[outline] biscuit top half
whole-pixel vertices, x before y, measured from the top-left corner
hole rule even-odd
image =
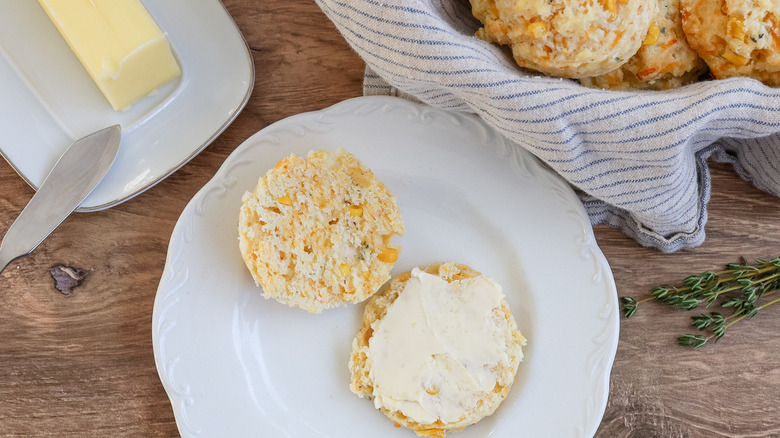
[[[254,279],[263,289],[264,296],[315,313],[333,307],[362,301],[374,294],[389,277],[393,264],[398,257],[399,247],[391,243],[394,235],[403,235],[405,229],[400,210],[392,193],[373,173],[355,157],[342,149],[331,151],[312,151],[305,157],[291,155],[281,160],[261,178],[255,190],[244,195],[239,220],[239,244],[242,256]]]

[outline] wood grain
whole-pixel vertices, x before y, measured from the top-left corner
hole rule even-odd
[[[186,203],[213,175],[230,152],[253,133],[275,121],[297,113],[319,109],[361,94],[363,64],[312,0],[224,0],[251,48],[256,70],[256,84],[249,103],[235,122],[209,147],[173,175],[140,196],[107,211],[71,216],[30,256],[14,263],[0,279],[0,436],[110,437],[166,437],[178,435],[170,405],[155,369],[151,340],[151,312],[172,229]],[[649,303],[631,320],[622,319],[620,341],[612,374],[609,402],[597,437],[780,437],[780,322],[780,307],[767,309],[753,320],[736,325],[721,342],[696,351],[675,346],[676,335],[687,331],[688,315]],[[767,258],[780,255],[780,202],[737,177],[728,165],[713,165],[714,183],[704,246],[672,255],[641,247],[618,231],[602,226],[596,227],[596,237],[613,270],[620,295],[640,297],[653,285],[675,281],[689,274],[717,268],[742,256]],[[0,233],[8,227],[34,193],[6,162],[0,162]],[[57,263],[88,270],[85,282],[68,297],[55,290],[48,269]]]
[[[633,318],[621,320],[621,335],[612,375],[608,406],[597,437],[780,437],[780,345],[780,308],[768,308],[751,320],[733,326],[720,341],[697,350],[676,346],[676,336],[691,332],[689,314],[649,302]],[[619,296],[644,297],[651,286],[677,282],[689,274],[718,269],[728,262],[738,262],[741,255],[750,258],[771,258],[780,255],[780,202],[736,176],[730,166],[718,164],[711,166],[713,177],[712,197],[708,207],[707,241],[699,248],[666,255],[651,249],[639,248],[619,232],[605,227],[596,227],[597,239],[613,270]]]

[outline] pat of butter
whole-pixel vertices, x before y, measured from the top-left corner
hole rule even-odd
[[[40,4],[114,109],[123,110],[139,100],[180,75],[181,71],[165,35],[139,0],[38,0]]]

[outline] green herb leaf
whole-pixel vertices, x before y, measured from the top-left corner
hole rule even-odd
[[[780,256],[770,260],[758,259],[752,264],[742,257],[741,263],[726,263],[724,271],[714,272],[709,271],[689,276],[683,279],[680,286],[663,285],[650,289],[648,297],[638,300],[631,297],[621,297],[623,314],[627,317],[633,316],[637,311],[639,303],[654,300],[685,311],[696,309],[704,302],[707,308],[718,302],[721,308],[731,310],[731,314],[725,316],[717,311],[691,317],[693,327],[710,335],[696,335],[686,334],[678,338],[678,344],[700,348],[712,339],[716,342],[725,335],[725,330],[740,321],[753,318],[760,310],[779,302],[780,298],[776,298],[769,301],[763,299],[780,291]]]

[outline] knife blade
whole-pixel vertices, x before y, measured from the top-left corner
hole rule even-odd
[[[118,153],[121,136],[121,129],[119,125],[114,125],[95,132],[73,142],[59,158],[34,195],[17,218],[8,229],[0,245],[0,274],[14,260],[29,254],[76,209],[104,177],[112,165]]]

